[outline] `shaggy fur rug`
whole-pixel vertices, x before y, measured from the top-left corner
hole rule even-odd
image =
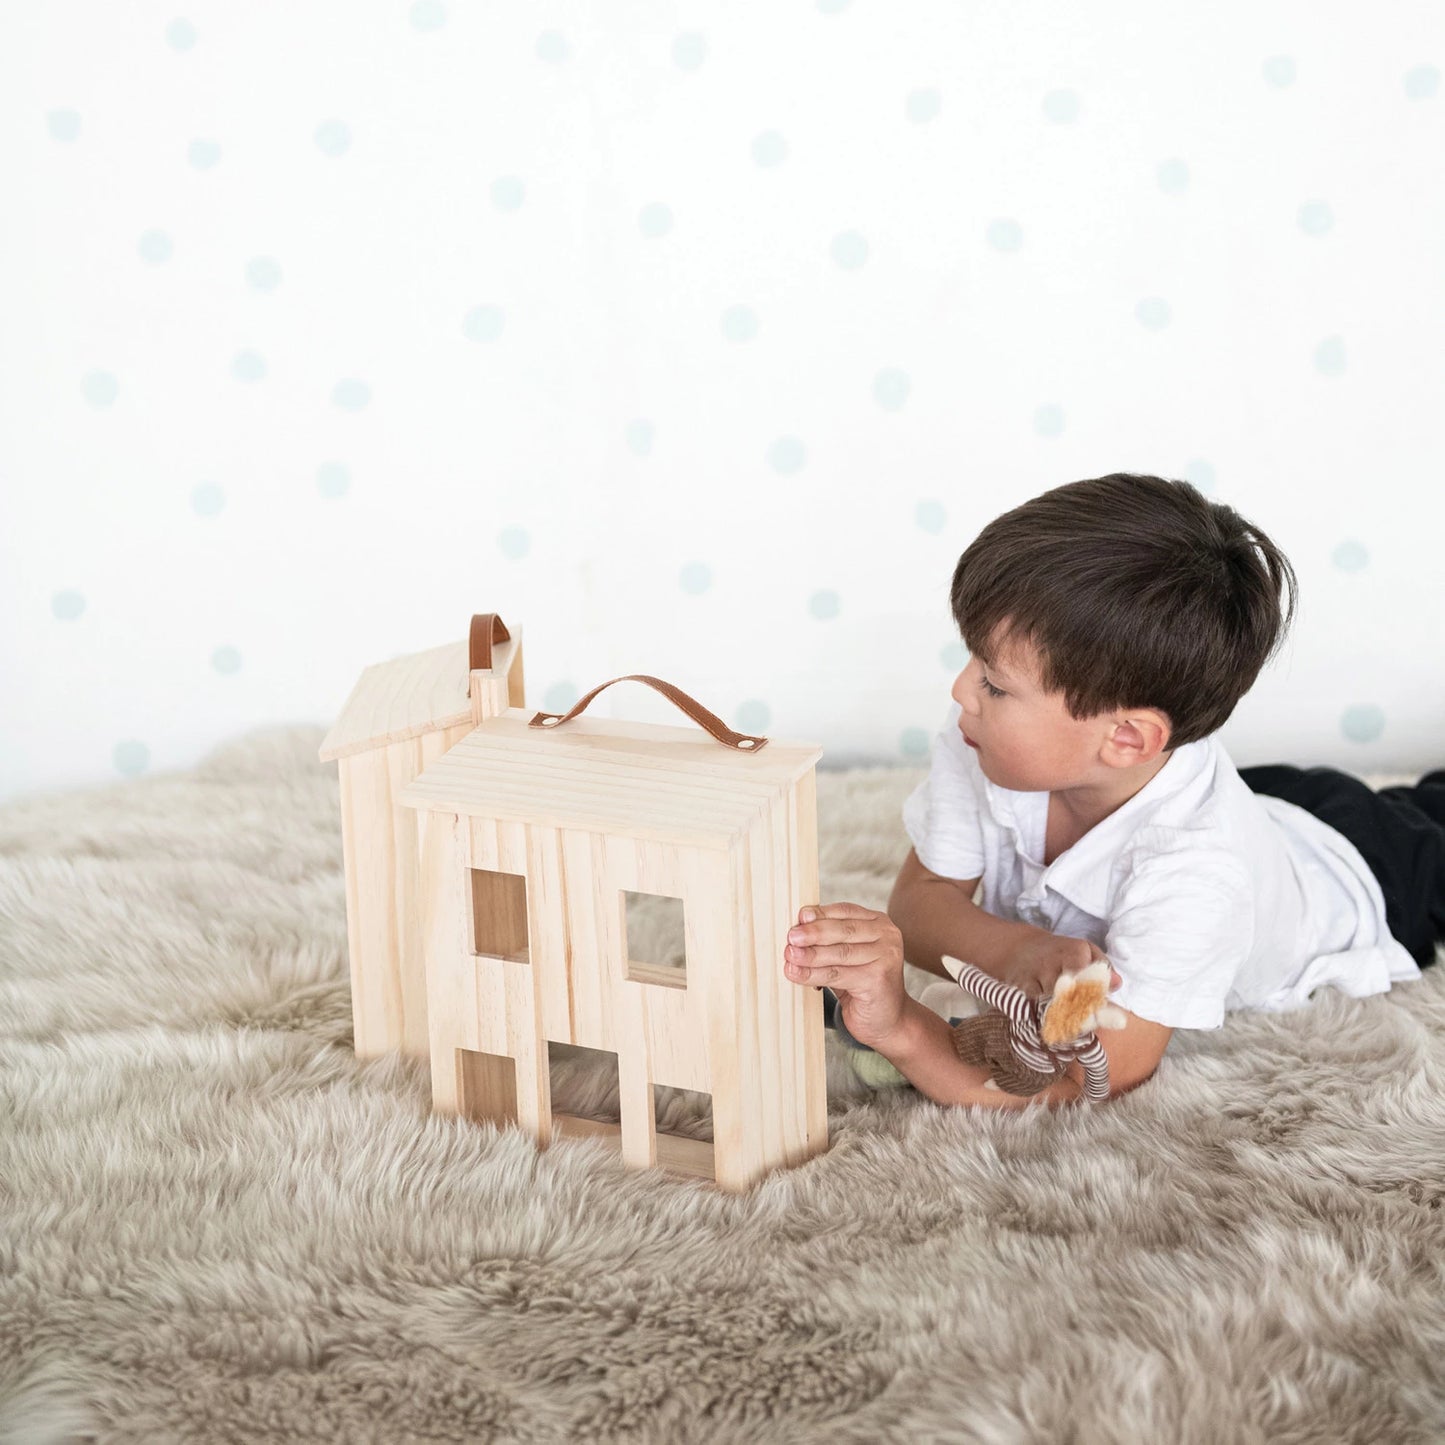
[[[352,1054],[336,768],[316,762],[321,728],[262,730],[219,750],[192,772],[19,801],[0,810],[0,1432],[4,1441],[719,1441],[1424,1442],[1445,1436],[1445,968],[1363,1003],[1326,989],[1293,1015],[1231,1015],[1221,1031],[1177,1034],[1156,1077],[1115,1104],[1021,1114],[939,1107],[910,1087],[872,1092],[853,1078],[830,1035],[831,1151],[738,1197],[655,1173],[627,1174],[602,1140],[562,1140],[542,1156],[520,1133],[430,1115],[424,1073],[395,1056],[361,1066]],[[899,808],[921,769],[819,772],[822,897],[882,908],[907,845]],[[614,1105],[578,1057],[559,1066],[556,1104],[601,1117]],[[669,1098],[667,1127],[707,1138],[694,1095]]]

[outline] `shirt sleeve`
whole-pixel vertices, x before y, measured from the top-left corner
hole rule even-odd
[[[929,774],[904,801],[902,812],[903,823],[923,867],[943,877],[961,880],[975,879],[983,876],[985,859],[982,820],[981,776],[975,759],[956,726],[962,710],[954,702],[933,740]]]
[[[1123,981],[1109,1000],[1132,1014],[1169,1027],[1212,1030],[1223,1024],[1226,998],[1252,952],[1254,937],[1254,897],[1250,875],[1234,856],[1211,849],[1194,852],[1183,846],[1148,856],[1134,866],[1116,896],[1103,949]]]

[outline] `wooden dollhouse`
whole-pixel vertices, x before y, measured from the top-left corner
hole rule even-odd
[[[652,1168],[742,1191],[775,1168],[802,1163],[828,1147],[822,994],[785,979],[782,963],[787,930],[818,893],[815,770],[821,747],[737,733],[671,683],[640,673],[599,685],[565,714],[532,713],[522,706],[520,641],[496,648],[490,669],[470,666],[466,691],[476,720],[461,718],[458,695],[421,668],[359,683],[348,706],[353,763],[342,784],[353,981],[369,1044],[415,1051],[424,1027],[434,1110],[524,1129],[544,1148],[558,1136],[601,1137],[615,1144],[627,1168]],[[619,1122],[591,1119],[552,1108],[552,1045],[591,1051],[616,1073]],[[664,694],[704,729],[579,716],[601,689],[621,681],[644,682]],[[712,1141],[659,1132],[654,1109],[657,1086],[703,1092],[711,1099]],[[643,902],[677,908],[681,921],[681,958],[638,957],[628,915]],[[425,676],[444,703],[418,707],[409,738],[389,732],[408,675]],[[494,614],[482,614],[487,639],[505,643],[508,634]],[[474,618],[470,664],[479,658]]]

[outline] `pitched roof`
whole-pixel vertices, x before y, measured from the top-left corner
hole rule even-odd
[[[472,720],[469,690],[469,639],[415,653],[399,656],[365,668],[319,750],[320,761],[328,761]],[[497,642],[491,654],[492,672],[504,678],[509,674],[515,649],[521,643],[522,628],[513,626],[509,639]]]

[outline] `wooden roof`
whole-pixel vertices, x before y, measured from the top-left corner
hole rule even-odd
[[[469,643],[466,639],[416,653],[400,656],[365,668],[320,748],[319,760],[328,761],[472,720],[469,690]],[[510,639],[497,643],[492,658],[492,672],[504,678],[509,673],[515,648],[520,644],[521,628],[513,628]]]
[[[616,833],[687,845],[721,847],[752,824],[760,811],[814,767],[823,754],[822,746],[769,738],[767,748],[753,754],[726,747],[697,725],[678,726],[579,716],[553,728],[529,728],[534,710],[514,707],[485,720],[399,792],[397,800],[406,805],[494,819]]]

